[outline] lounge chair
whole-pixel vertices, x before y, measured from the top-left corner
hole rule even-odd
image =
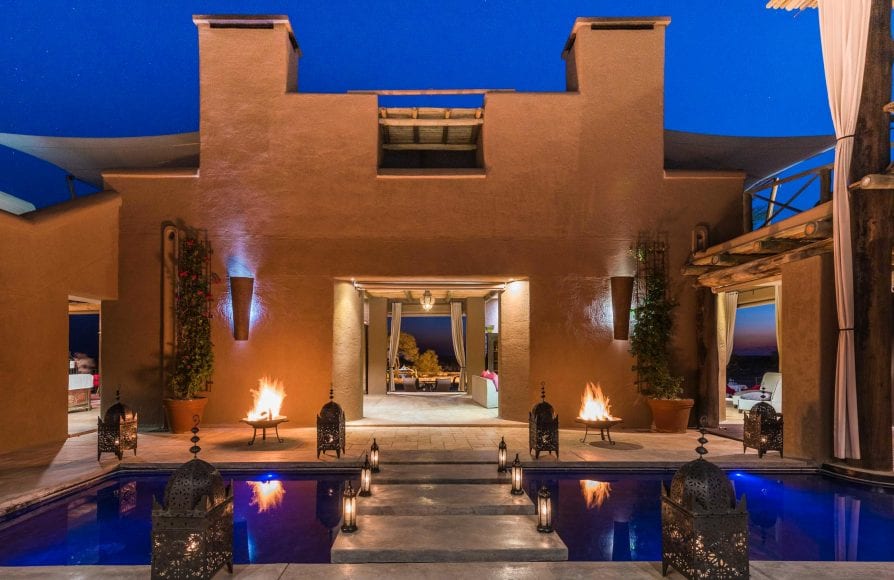
[[[416,392],[418,389],[418,380],[414,377],[402,377],[401,382],[404,391],[409,392]]]
[[[771,404],[777,412],[782,412],[782,378],[780,373],[776,372],[767,372],[763,376],[759,390],[755,390],[745,391],[733,396],[733,404],[741,412],[749,411],[757,403],[765,400]]]
[[[435,383],[435,391],[440,392],[449,392],[451,389],[451,378],[436,378]]]

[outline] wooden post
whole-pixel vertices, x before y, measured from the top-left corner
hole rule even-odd
[[[832,200],[832,188],[831,169],[826,168],[820,171],[820,184],[819,203],[824,203]]]
[[[751,193],[747,192],[743,193],[742,214],[742,234],[747,233],[754,230],[753,223],[753,207],[752,209],[753,199]]]
[[[892,224],[894,220],[894,190],[855,190],[851,195],[852,236],[853,243],[855,364],[862,468],[892,470],[892,395],[891,362],[894,309],[892,305],[891,280]],[[873,0],[871,12],[863,88],[854,142],[853,156],[848,183],[855,183],[868,174],[884,173],[890,158],[889,130],[890,116],[882,109],[891,99],[891,0]]]
[[[699,365],[699,387],[698,416],[707,416],[707,427],[717,427],[721,418],[720,407],[720,386],[718,380],[719,363],[717,346],[716,297],[710,289],[702,287],[697,289],[697,332],[698,340],[697,349]]]

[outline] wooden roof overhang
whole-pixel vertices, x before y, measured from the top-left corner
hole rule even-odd
[[[473,151],[478,149],[480,130],[484,122],[483,108],[391,108],[381,107],[379,111],[379,121],[382,148],[388,150],[430,150],[453,151]]]
[[[799,10],[810,8],[817,8],[817,0],[769,0],[766,5],[766,7],[772,9]]]
[[[709,287],[716,292],[737,289],[761,284],[780,278],[782,265],[791,262],[832,251],[832,202],[825,202],[803,212],[762,228],[747,233],[720,244],[692,253],[683,269],[683,275],[695,277],[697,286]]]

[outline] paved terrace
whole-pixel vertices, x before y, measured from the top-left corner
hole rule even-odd
[[[201,430],[201,457],[221,468],[342,468],[355,468],[375,437],[379,445],[382,463],[458,463],[495,462],[497,445],[504,436],[512,458],[518,452],[527,466],[622,468],[662,467],[673,468],[696,457],[697,431],[680,434],[660,434],[641,431],[612,430],[615,446],[591,433],[586,443],[580,441],[584,431],[564,430],[560,432],[561,461],[557,462],[554,456],[544,455],[536,462],[528,453],[528,431],[526,425],[516,423],[497,427],[348,426],[346,454],[338,461],[331,452],[318,460],[316,456],[316,433],[314,428],[284,428],[279,431],[285,442],[277,443],[269,431],[266,442],[260,439],[250,448],[251,429],[245,425],[209,426]],[[56,494],[115,470],[119,466],[136,469],[157,467],[172,468],[189,459],[189,434],[140,433],[138,455],[127,454],[121,463],[111,454],[104,454],[100,463],[96,459],[96,433],[70,438],[64,443],[0,455],[0,515]],[[767,469],[782,468],[793,469],[814,467],[800,461],[780,458],[774,451],[759,459],[753,449],[743,454],[740,442],[709,435],[709,458],[725,468]]]

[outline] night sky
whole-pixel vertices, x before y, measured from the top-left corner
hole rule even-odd
[[[192,14],[237,13],[288,14],[304,56],[299,60],[299,90],[307,92],[343,92],[350,89],[488,87],[535,91],[561,91],[565,89],[564,66],[560,53],[576,16],[667,15],[673,20],[667,30],[666,57],[665,126],[670,129],[729,135],[774,136],[832,134],[826,97],[816,11],[791,12],[766,10],[764,0],[721,2],[714,0],[577,0],[554,3],[526,0],[335,0],[324,2],[236,0],[131,0],[127,2],[43,0],[39,2],[0,0],[0,79],[0,132],[61,136],[104,137],[149,135],[195,131],[198,127],[198,46]],[[28,156],[0,147],[0,189],[43,207],[69,198],[63,171]],[[739,316],[743,324],[753,316],[767,331],[766,315],[742,311]],[[80,182],[75,188],[82,194],[92,190]],[[431,338],[439,353],[444,345]]]

